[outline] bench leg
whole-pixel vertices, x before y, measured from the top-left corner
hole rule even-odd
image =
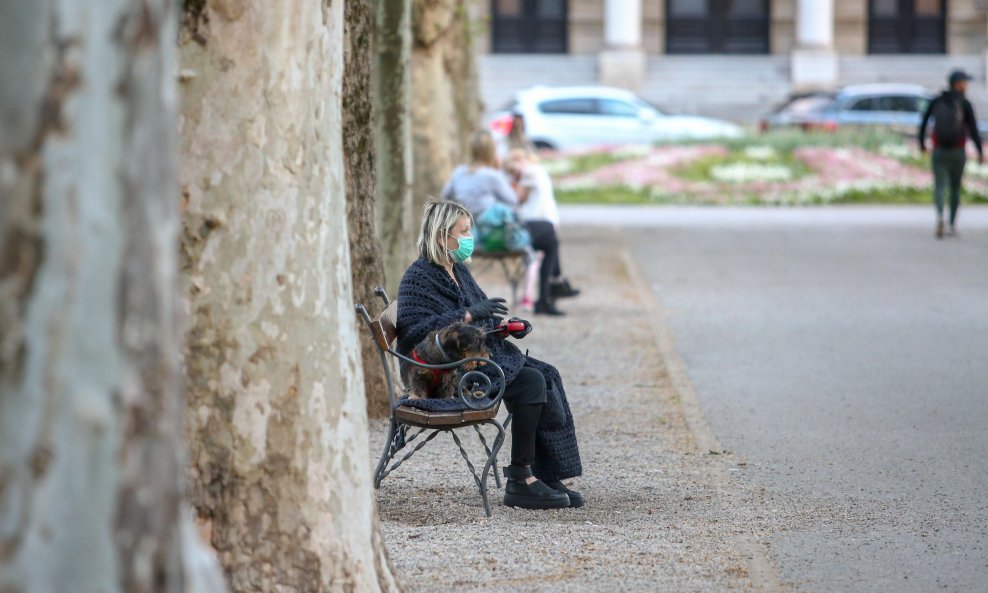
[[[380,476],[380,481],[408,460],[417,452],[427,445],[427,443],[437,436],[442,430],[438,429],[432,431],[428,436],[421,441],[417,443],[415,447],[396,462],[389,468],[383,470]],[[413,440],[428,429],[423,428],[410,437],[401,445],[394,448],[390,455],[391,458],[407,444],[411,443]],[[403,425],[399,425],[399,436]]]
[[[482,472],[482,495],[484,499],[488,517],[491,517],[490,506],[487,500],[486,488],[488,475],[492,468],[494,468],[496,485],[500,490],[501,486],[500,479],[496,468],[497,460],[497,456],[505,439],[505,428],[496,420],[492,419],[489,423],[495,426],[498,431],[490,451],[490,454]]]
[[[480,491],[483,501],[486,517],[492,517],[492,511],[488,495],[487,480],[488,474],[492,466],[495,462],[497,453],[504,439],[504,430],[496,420],[491,419],[482,423],[484,424],[493,424],[498,430],[498,434],[493,443],[493,451],[485,446],[488,452],[488,456],[482,472],[478,474],[461,442],[461,441],[455,430],[449,431],[452,438],[458,447],[460,452],[468,467]]]
[[[388,436],[385,442],[385,446],[374,473],[374,488],[379,489],[380,485],[386,465],[393,455],[394,440],[396,438],[398,426],[396,422],[392,419],[389,429]]]
[[[496,455],[488,444],[484,435],[480,428],[481,425],[477,424],[474,428],[480,440],[484,447],[488,457],[494,456],[494,466],[496,469]],[[502,486],[499,473],[495,469],[494,474],[495,482],[498,489],[502,489]]]
[[[518,262],[509,262],[503,259],[497,261],[502,269],[505,279],[508,281],[512,297],[512,307],[517,307],[519,303],[519,290],[525,276],[527,269],[524,259]]]

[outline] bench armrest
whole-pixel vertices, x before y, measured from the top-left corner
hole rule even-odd
[[[462,402],[469,408],[475,410],[486,410],[498,405],[503,397],[506,384],[503,369],[495,362],[487,358],[472,357],[444,364],[425,364],[403,355],[392,349],[388,349],[388,353],[404,363],[421,368],[433,370],[450,370],[458,368],[469,362],[478,362],[493,369],[497,376],[494,383],[489,376],[479,370],[472,370],[464,373],[459,382],[457,391]],[[480,383],[480,388],[484,393],[484,397],[475,397],[472,390],[465,389],[472,384]],[[495,387],[495,381],[499,384],[496,394],[492,393]]]

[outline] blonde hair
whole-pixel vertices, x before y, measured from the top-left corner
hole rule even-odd
[[[507,163],[530,163],[537,164],[539,161],[538,155],[533,152],[524,148],[512,148],[508,153],[506,159],[505,159]]]
[[[419,256],[433,263],[443,266],[451,265],[453,261],[448,251],[440,245],[440,239],[449,234],[461,217],[466,216],[473,223],[472,216],[469,210],[461,204],[456,202],[439,200],[433,200],[426,203],[421,229],[417,242],[417,248]]]
[[[470,152],[472,164],[481,164],[492,167],[496,167],[497,161],[497,155],[495,142],[491,134],[484,130],[474,132],[470,142]]]

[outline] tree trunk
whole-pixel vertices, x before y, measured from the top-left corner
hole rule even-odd
[[[412,120],[416,122],[413,132],[414,161],[413,212],[420,212],[428,196],[437,196],[455,165],[466,160],[469,136],[479,127],[482,108],[471,36],[467,0],[413,0],[413,34],[414,42],[412,56]]]
[[[374,288],[385,285],[381,249],[376,227],[375,186],[374,125],[375,118],[371,88],[374,51],[375,12],[371,0],[348,0],[345,5],[345,46],[343,88],[343,122],[342,139],[346,165],[346,201],[354,299],[374,312],[381,302],[374,294]],[[368,331],[360,331],[360,342],[368,415],[372,417],[387,417],[390,409],[384,372],[380,364],[376,346]]]
[[[188,513],[183,513],[182,398],[178,353],[176,248],[178,217],[175,207],[175,4],[166,0],[90,0],[84,4],[38,0],[0,3],[0,293],[0,591],[7,593],[223,591],[222,576],[210,555],[198,542]]]
[[[377,3],[377,54],[374,71],[375,92],[375,147],[377,171],[377,212],[378,232],[381,242],[386,288],[393,297],[405,269],[414,258],[418,213],[412,211],[412,153],[410,119],[411,88],[410,69],[411,35],[411,0],[391,0]]]
[[[192,448],[192,502],[237,591],[360,592],[398,590],[377,533],[368,445],[367,419],[353,299],[347,234],[342,136],[343,3],[338,0],[243,1],[211,0],[180,39],[184,86],[181,138],[182,187],[185,204],[182,250],[191,326],[187,336],[188,428]]]

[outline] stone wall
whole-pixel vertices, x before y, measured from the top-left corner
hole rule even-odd
[[[947,53],[951,55],[982,54],[988,42],[985,8],[976,7],[980,0],[947,0]],[[569,54],[594,54],[603,49],[604,9],[605,0],[569,0]],[[868,0],[835,0],[835,45],[838,53],[846,55],[865,55],[867,51]],[[795,46],[795,23],[798,0],[770,0],[770,47],[773,54],[788,54]],[[647,55],[665,54],[665,10],[667,0],[642,0],[643,47]],[[475,2],[472,8],[477,26],[477,50],[481,53],[490,53],[490,2]]]

